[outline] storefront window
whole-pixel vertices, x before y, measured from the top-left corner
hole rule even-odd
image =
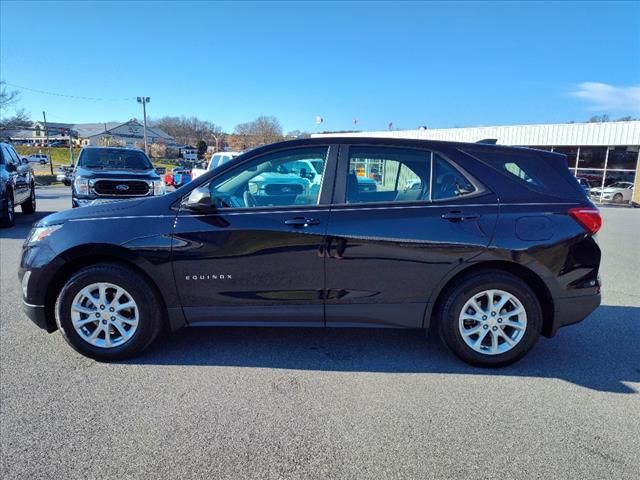
[[[622,169],[635,170],[638,158],[638,151],[640,147],[636,146],[631,146],[629,147],[611,147],[609,152],[608,165],[607,169]]]
[[[595,147],[585,146],[580,148],[578,164],[578,168],[581,169],[587,168],[596,169],[605,168],[605,161],[607,154],[607,147]]]
[[[576,177],[586,180],[591,188],[601,187],[604,175],[604,171],[593,170],[585,169],[577,169]]]

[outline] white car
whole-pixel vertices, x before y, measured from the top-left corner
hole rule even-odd
[[[44,165],[50,162],[50,159],[48,155],[42,154],[32,154],[21,158],[31,163],[38,163],[42,165]]]
[[[241,154],[241,152],[218,152],[213,155],[210,160],[206,169],[192,169],[192,180],[211,170],[220,166]]]
[[[623,203],[627,203],[631,200],[633,192],[633,183],[624,181],[620,182],[617,182],[603,188],[599,187],[590,189],[591,199],[598,200],[602,199],[603,202]]]

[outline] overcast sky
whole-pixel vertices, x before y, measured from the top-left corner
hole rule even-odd
[[[438,127],[581,121],[595,114],[640,116],[640,2],[531,3],[398,3],[371,2],[341,3],[284,2],[280,3],[134,2],[0,2],[0,77],[21,92],[21,105],[37,120],[46,109],[48,120],[62,122],[98,122],[142,117],[135,96],[151,96],[148,114],[155,118],[166,115],[194,115],[232,130],[236,124],[264,115],[276,115],[286,130],[316,131],[315,116],[324,117],[323,129],[386,129],[390,121],[395,128]]]

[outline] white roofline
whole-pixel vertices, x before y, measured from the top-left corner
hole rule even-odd
[[[366,137],[403,138],[469,142],[476,142],[483,139],[497,139],[498,144],[521,146],[640,146],[640,121],[623,121],[620,122],[584,123],[513,125],[435,129],[380,131],[319,134],[312,134],[312,137],[323,137],[327,136],[342,137]]]

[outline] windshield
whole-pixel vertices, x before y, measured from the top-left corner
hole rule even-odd
[[[116,169],[139,170],[149,170],[154,168],[147,157],[142,151],[118,149],[98,148],[92,148],[83,150],[78,162],[78,166],[89,169]]]

